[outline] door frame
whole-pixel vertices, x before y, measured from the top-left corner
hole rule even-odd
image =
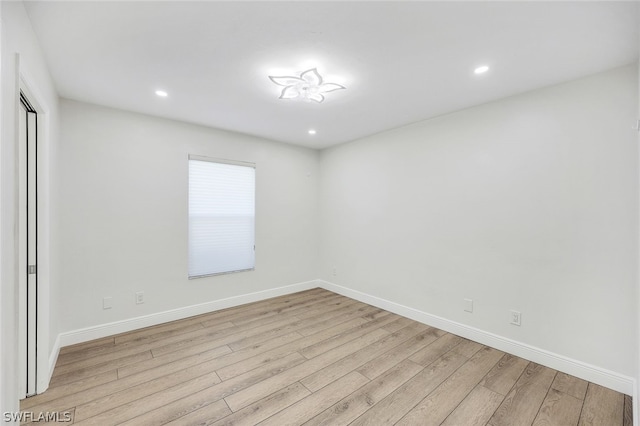
[[[20,107],[20,92],[23,93],[37,113],[37,132],[38,136],[37,163],[37,223],[38,261],[37,320],[37,348],[36,369],[37,373],[36,384],[36,394],[44,392],[48,387],[57,354],[56,345],[49,342],[50,330],[50,265],[51,261],[50,240],[50,195],[51,191],[50,180],[50,109],[43,101],[43,97],[26,70],[22,66],[19,55],[17,55],[17,74],[15,111],[18,112]],[[19,366],[18,374],[26,373],[26,360],[17,359]],[[18,321],[22,321],[26,307],[18,305]],[[25,336],[18,335],[18,347],[26,348]],[[16,164],[16,185],[18,185],[22,164]],[[16,220],[21,220],[19,216],[20,206],[16,202],[15,209]],[[19,235],[16,242],[17,246],[26,239],[26,235]],[[16,131],[16,155],[19,148],[19,136]],[[16,258],[16,268],[17,274],[21,273],[18,263],[20,259]],[[16,286],[20,281],[20,276],[16,275]],[[19,119],[16,115],[16,129],[19,124]],[[16,294],[20,294],[21,288],[16,288]],[[20,394],[21,400],[26,395]]]

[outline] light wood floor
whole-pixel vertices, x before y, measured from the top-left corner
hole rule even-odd
[[[631,398],[605,388],[322,289],[306,291],[63,348],[58,359],[50,387],[45,393],[22,401],[21,409],[30,413],[69,411],[76,425],[190,425],[194,424],[283,425],[480,425],[503,426],[534,425],[572,425],[631,426]]]

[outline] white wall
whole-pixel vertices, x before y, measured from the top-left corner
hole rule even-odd
[[[630,66],[553,87],[546,88],[393,130],[321,152],[320,198],[321,214],[321,277],[327,281],[438,316],[626,376],[635,377],[636,308],[638,209],[638,152],[636,135],[632,128],[637,109],[637,66]],[[522,327],[509,325],[509,309],[522,311]],[[463,298],[474,299],[474,313],[463,312]]]
[[[60,299],[61,329],[65,332],[265,290],[306,281],[316,278],[318,213],[317,194],[319,155],[316,151],[243,135],[61,99],[61,139],[60,168],[62,172],[61,210],[64,241],[61,250],[63,286]],[[252,271],[191,280],[187,280],[188,153],[256,163],[256,269]],[[136,306],[133,294],[144,290],[146,303]],[[104,296],[113,296],[113,309],[102,310]]]
[[[17,138],[18,74],[25,79],[33,98],[41,108],[39,117],[45,125],[39,139],[40,148],[39,159],[41,170],[39,185],[39,209],[41,230],[39,244],[39,299],[41,311],[40,321],[43,326],[39,340],[39,350],[45,363],[39,363],[39,387],[48,382],[48,359],[54,350],[54,342],[58,332],[58,312],[55,303],[50,305],[48,295],[58,291],[58,283],[50,252],[55,251],[56,237],[55,231],[57,218],[53,212],[57,180],[56,176],[55,159],[57,145],[58,119],[57,107],[58,97],[48,72],[43,56],[27,15],[21,2],[0,2],[1,16],[1,74],[2,106],[0,152],[0,275],[0,310],[1,314],[0,345],[0,412],[18,410],[18,401],[16,369],[17,341],[17,320],[16,197],[16,146]]]

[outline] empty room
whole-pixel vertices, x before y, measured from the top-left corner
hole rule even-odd
[[[550,425],[639,426],[640,332],[639,192],[640,94],[640,2],[634,1],[370,1],[15,1],[0,1],[0,415],[6,424],[153,425]]]

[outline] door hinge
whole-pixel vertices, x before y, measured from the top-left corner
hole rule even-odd
[[[37,273],[37,269],[36,265],[28,265],[28,274],[35,274]]]

